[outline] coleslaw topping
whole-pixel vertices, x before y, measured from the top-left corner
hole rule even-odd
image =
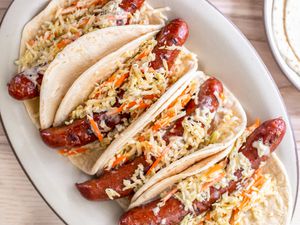
[[[152,122],[140,133],[127,142],[127,144],[111,159],[107,165],[108,170],[117,164],[113,163],[119,158],[126,155],[126,159],[118,164],[120,165],[133,158],[144,154],[149,165],[152,165],[145,176],[148,179],[153,176],[156,172],[179,159],[196,151],[209,144],[213,144],[212,135],[216,136],[216,132],[218,132],[218,138],[214,137],[215,144],[226,137],[230,136],[235,132],[233,128],[229,128],[228,126],[238,126],[241,122],[239,118],[233,112],[226,108],[226,114],[221,101],[220,104],[220,108],[221,112],[216,112],[212,113],[204,107],[203,109],[198,109],[192,114],[185,117],[186,114],[185,107],[190,100],[196,100],[201,84],[196,78],[189,85],[177,99]],[[184,132],[181,137],[175,135],[170,138],[169,142],[165,140],[164,136],[170,125],[174,124],[174,122],[181,119]],[[208,132],[212,125],[212,121],[214,117],[214,113],[219,113],[218,120],[218,124],[213,125],[215,130],[210,136]]]
[[[172,194],[176,198],[184,205],[186,211],[191,212],[183,220],[180,224],[222,224],[231,225],[240,224],[241,220],[246,221],[250,214],[251,218],[258,219],[261,214],[262,207],[266,207],[266,198],[279,195],[275,179],[269,173],[262,173],[262,168],[255,171],[251,168],[251,163],[239,150],[248,137],[259,124],[257,122],[255,125],[248,128],[236,142],[228,158],[200,173],[186,178],[176,184],[174,189],[176,192]],[[210,199],[210,191],[212,187],[218,190],[228,186],[231,181],[237,180],[236,171],[240,171],[243,176],[235,191],[229,194],[228,191],[222,195],[221,199],[212,205],[212,210],[204,213],[198,216],[194,216],[194,205],[195,201],[204,202]],[[280,199],[276,203],[278,205],[274,213],[279,213],[280,203]],[[165,196],[168,196],[168,190],[161,194],[163,203]]]
[[[46,21],[42,24],[35,37],[26,43],[24,54],[15,62],[21,67],[22,71],[28,69],[35,67],[40,67],[40,71],[45,71],[51,61],[53,61],[57,54],[63,50],[66,46],[83,35],[96,30],[108,27],[132,24],[149,24],[154,10],[149,5],[145,4],[133,14],[124,10],[120,6],[121,0],[106,0],[102,1],[94,0],[73,0],[69,1],[65,1],[65,3],[62,7],[58,7],[54,17],[51,21]],[[162,22],[165,18],[160,11],[155,14]]]
[[[106,140],[107,144],[113,140],[144,112],[147,109],[154,103],[186,72],[186,68],[182,68],[195,61],[195,55],[186,51],[181,51],[170,71],[163,67],[155,71],[149,64],[156,58],[152,51],[157,44],[156,39],[152,38],[142,43],[137,49],[130,51],[124,52],[125,63],[118,62],[118,68],[107,80],[97,82],[94,89],[89,96],[88,99],[71,112],[69,119],[65,124],[70,124],[77,119],[88,117],[93,119],[93,115],[97,113],[102,114],[113,119],[116,114],[120,117],[120,121],[116,126],[111,128],[104,120],[99,121],[96,125],[90,120],[93,129],[99,140]],[[116,161],[122,162],[126,161],[127,156],[123,156]],[[117,163],[111,162],[110,168]]]
[[[269,214],[266,209],[271,206],[267,204],[267,203],[270,198],[275,198],[279,200],[274,203],[278,206],[271,208],[276,208],[275,213],[279,215],[281,214],[282,203],[278,197],[279,195],[279,190],[275,178],[269,174],[255,173],[248,181],[244,188],[236,191],[230,194],[226,193],[222,195],[221,199],[212,205],[212,209],[208,212],[203,213],[199,216],[195,216],[190,213],[181,221],[181,225],[226,225],[257,224],[265,224],[264,218],[263,214]],[[271,214],[267,216],[275,216]],[[277,224],[280,224],[279,220]]]

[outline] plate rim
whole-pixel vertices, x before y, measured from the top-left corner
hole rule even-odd
[[[208,0],[202,0],[212,7],[220,15],[235,29],[244,40],[250,48],[255,55],[257,60],[262,64],[264,68],[271,81],[276,87],[276,91],[279,96],[279,100],[280,100],[287,115],[288,121],[287,120],[289,127],[290,125],[293,142],[295,149],[294,148],[296,158],[297,178],[296,191],[296,195],[294,201],[291,219],[292,222],[297,204],[299,185],[299,158],[298,154],[296,141],[293,126],[284,101],[282,96],[277,85],[267,67],[262,59],[254,47],[238,27],[226,16],[212,3]],[[9,145],[18,163],[28,179],[36,191],[51,210],[58,218],[62,223],[67,224],[62,215],[60,215],[50,203],[46,199],[35,184],[27,172],[15,150],[9,137],[5,126],[2,117],[1,110],[0,113],[0,122],[2,126]],[[264,0],[264,6],[263,13],[265,33],[268,39],[268,44],[271,50],[271,52],[282,72],[286,75],[283,71],[277,60],[276,56],[274,54],[273,49],[270,45],[268,33],[266,27],[266,22],[265,18],[266,15],[265,10],[268,0]],[[12,5],[16,2],[16,0],[12,0],[8,6],[0,22],[0,29],[5,18]],[[287,75],[289,80],[293,83]],[[300,86],[299,89],[300,91]]]

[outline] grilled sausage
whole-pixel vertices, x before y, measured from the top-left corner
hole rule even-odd
[[[106,200],[107,198],[105,191],[108,186],[104,184],[110,184],[110,187],[116,187],[115,191],[116,191],[121,195],[118,197],[126,197],[134,191],[132,189],[125,191],[118,192],[123,189],[120,188],[123,187],[123,178],[124,173],[130,177],[132,177],[140,162],[141,158],[137,158],[129,165],[125,165],[121,166],[118,170],[107,171],[102,175],[98,178],[87,181],[82,184],[77,184],[78,189],[84,197],[90,200]],[[201,88],[198,94],[198,103],[193,103],[193,108],[189,107],[189,103],[187,106],[189,112],[186,116],[190,115],[195,111],[197,107],[204,108],[202,107],[207,107],[210,109],[214,106],[214,110],[216,111],[219,104],[215,94],[218,90],[219,94],[223,93],[223,86],[221,82],[214,78],[210,78],[201,85]],[[170,127],[164,135],[164,139],[168,144],[171,136],[182,136],[183,132],[182,122],[184,117],[177,120],[174,125]],[[144,167],[149,166],[144,158],[143,163]],[[212,98],[211,100],[207,101],[208,98]],[[202,99],[206,99],[206,101],[202,101]],[[194,102],[194,100],[189,101]]]
[[[97,136],[95,135],[87,118],[83,119],[79,119],[74,121],[73,123],[66,126],[53,127],[39,131],[42,139],[47,145],[54,148],[63,147],[70,148],[74,147],[78,147],[92,142],[97,140]],[[104,119],[106,126],[113,130],[116,126],[122,122],[122,119],[128,117],[128,114],[117,115],[108,116],[105,112],[100,114],[94,114],[93,118],[95,122],[99,124]],[[104,135],[107,131],[100,130]]]
[[[119,4],[120,8],[121,8],[127,12],[129,12],[133,14],[134,13],[139,9],[141,8],[145,1],[146,0],[124,0]]]
[[[275,149],[279,144],[283,138],[285,133],[286,127],[284,120],[280,118],[271,120],[265,122],[259,127],[248,137],[247,141],[242,147],[240,150],[251,162],[252,166],[253,169],[257,169],[260,165],[262,161],[266,161],[268,157],[267,156],[259,157],[256,148],[253,147],[253,143],[258,140],[262,140],[264,144],[270,147],[270,152],[273,152]]]
[[[121,196],[115,196],[114,199],[121,198],[125,196],[128,196],[133,193],[133,189],[124,190],[124,186],[123,181],[126,180],[130,180],[135,171],[141,163],[144,167],[145,173],[150,167],[143,155],[133,161],[129,163],[123,165],[117,169],[114,169],[110,171],[104,171],[99,178],[87,181],[83,183],[77,183],[76,186],[77,188],[84,197],[90,200],[109,200],[109,197],[106,192],[107,189],[112,189],[117,192]]]
[[[261,166],[261,162],[267,160],[271,152],[273,152],[282,140],[286,130],[285,122],[280,118],[270,120],[265,122],[259,127],[247,138],[245,144],[238,150],[241,152],[249,159],[253,169],[257,169]],[[143,206],[137,207],[125,213],[120,219],[120,225],[124,225],[161,224],[163,220],[165,225],[178,224],[184,217],[191,212],[184,210],[184,206],[180,201],[173,197],[166,201],[165,205],[160,208],[158,215],[154,215],[153,209],[156,207],[159,200],[149,203]],[[214,202],[215,203],[225,192],[231,193],[236,190],[238,185],[243,178],[241,169],[235,172],[237,179],[237,181],[231,180],[228,186],[223,188],[218,189],[214,187],[210,187],[210,198],[206,201],[201,202],[195,201],[193,205],[196,213],[198,215],[209,210]],[[261,158],[257,152],[257,149],[252,146],[253,142],[262,139],[264,144],[270,146],[270,153],[262,156]]]
[[[44,130],[40,132],[43,140],[46,144],[52,147],[78,147],[92,142],[96,140],[96,137],[91,130],[87,119],[80,119],[82,120],[77,120],[72,124],[67,126],[63,126],[56,128],[51,128]],[[163,30],[163,33],[159,33],[156,39],[160,44],[162,40],[169,40],[169,38],[174,38],[182,33],[178,31],[184,29],[181,27],[187,28],[186,23],[179,19],[171,21]],[[164,53],[168,55],[166,59],[169,62],[176,60],[173,58],[176,57],[172,52],[175,51],[177,52],[179,50],[169,50],[165,52],[161,52],[160,50],[155,50],[157,55],[156,54],[156,59],[151,63],[162,60],[160,58]],[[182,45],[186,39],[183,40],[180,35],[177,45]],[[122,120],[114,119],[114,126],[118,124]],[[159,65],[156,62],[155,65]]]
[[[154,70],[159,69],[164,66],[163,61],[164,59],[167,63],[169,69],[171,69],[176,59],[180,52],[180,50],[176,49],[166,49],[165,47],[177,46],[181,46],[185,43],[187,39],[189,34],[189,30],[188,26],[185,21],[184,21],[180,19],[176,19],[174,20],[173,20],[162,29],[158,34],[156,38],[157,42],[157,44],[153,50],[153,53],[156,55],[155,60],[150,63],[150,68],[151,66]]]
[[[38,74],[34,74],[30,75],[35,77],[31,78],[29,74],[28,76],[24,73],[18,73],[8,84],[8,91],[10,95],[14,98],[18,100],[22,100],[31,99],[39,96],[39,89],[42,81],[43,75],[39,73]]]

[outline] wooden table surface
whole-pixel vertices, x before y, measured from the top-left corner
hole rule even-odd
[[[58,217],[50,209],[35,190],[18,163],[8,143],[2,127],[0,127],[0,218],[0,225],[47,224],[62,224]],[[300,93],[292,85],[282,73],[273,58],[267,43],[267,39],[264,31],[263,18],[263,0],[210,0],[214,5],[237,25],[250,41],[256,49],[269,69],[278,86],[283,97],[294,128],[297,144],[298,151],[300,151]],[[0,0],[0,19],[1,19],[12,0]],[[293,225],[300,224],[300,211],[294,216]],[[298,211],[300,208],[298,205]]]

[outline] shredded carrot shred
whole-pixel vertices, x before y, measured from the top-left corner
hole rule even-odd
[[[78,32],[74,33],[74,38],[77,39],[81,36],[81,32]]]
[[[92,117],[88,115],[87,117],[91,126],[93,131],[97,137],[100,142],[103,140],[103,137],[99,128],[97,124]]]
[[[223,102],[225,100],[225,96],[223,92],[219,94],[220,97]]]
[[[178,99],[179,97],[173,101],[168,107],[167,109],[169,109],[173,107],[178,101]]]
[[[117,88],[118,88],[124,83],[125,79],[127,79],[129,77],[129,73],[126,73],[122,75],[121,76],[114,84],[114,87]]]
[[[136,59],[139,60],[140,60],[148,54],[148,53],[149,52],[145,51],[143,52],[139,55],[138,55]]]
[[[144,136],[140,136],[136,139],[141,142],[145,141],[145,137]]]
[[[203,176],[208,176],[219,170],[223,169],[226,165],[226,160],[224,160],[222,161],[209,169],[208,171],[203,174]]]
[[[202,186],[202,190],[204,190],[208,188],[216,183],[222,179],[225,175],[225,173],[221,173],[219,176],[212,181],[206,183]]]
[[[137,103],[138,102],[135,101],[131,102],[126,105],[126,109],[129,109],[136,105]]]
[[[32,39],[27,42],[29,44],[27,45],[33,46],[35,44],[35,40]]]
[[[89,21],[89,19],[87,18],[85,18],[81,20],[79,24],[80,29],[81,28],[85,26]]]
[[[123,108],[122,106],[118,108],[115,108],[111,110],[108,112],[107,111],[107,115],[114,115],[119,113],[122,112]]]
[[[168,120],[163,120],[165,121],[159,121],[155,123],[152,127],[152,129],[153,131],[157,131],[168,124]]]
[[[205,217],[206,220],[210,220],[211,218],[210,212],[208,212]]]
[[[78,0],[71,3],[72,6],[77,6],[77,3],[80,1]]]
[[[162,159],[165,154],[170,150],[170,148],[168,145],[163,151],[161,154],[155,161],[151,166],[149,170],[147,171],[146,175],[152,174],[151,173],[159,163]]]
[[[258,118],[256,118],[254,124],[251,125],[247,127],[247,130],[251,131],[252,130],[257,129],[255,128],[259,127],[260,123],[260,119]]]
[[[171,110],[167,112],[167,116],[170,117],[174,117],[175,115],[175,111],[173,110]]]
[[[158,95],[152,94],[151,95],[147,95],[143,96],[143,99],[151,100],[157,97],[158,97]]]
[[[163,120],[158,121],[152,126],[152,130],[155,131],[161,130],[160,129],[168,124],[171,118],[175,116],[175,114],[174,110],[169,110],[166,115],[168,115],[166,116],[168,117]],[[191,96],[189,96],[189,98],[184,99],[184,101],[182,103],[183,108],[190,100]],[[175,103],[173,101],[173,107],[175,104],[176,102],[175,100]],[[167,108],[170,109],[170,107]]]
[[[185,92],[187,92],[187,89],[185,89],[185,91],[175,100],[168,106],[168,110],[166,118],[162,119],[161,120],[156,122],[152,127],[153,132],[154,131],[157,131],[168,124],[171,118],[175,116],[175,114],[174,110],[171,110],[172,107],[177,104],[179,100],[181,100],[181,104],[183,108],[190,100],[192,96],[190,95],[185,96],[185,98],[181,98],[183,95],[184,97]]]
[[[129,72],[127,73],[126,73],[122,75],[121,76],[117,81],[116,79],[117,75],[115,74],[110,77],[105,81],[101,84],[100,83],[100,87],[104,87],[106,85],[110,83],[111,83],[115,82],[114,83],[115,88],[119,88],[129,76]],[[100,95],[100,93],[97,93],[94,98],[95,99],[97,99]],[[115,113],[117,113],[116,111]]]
[[[146,103],[142,102],[140,103],[138,108],[140,109],[144,109],[149,107],[150,105]]]
[[[110,112],[109,111],[109,115],[112,115],[117,114],[123,111],[124,108],[128,108],[128,109],[132,107],[137,103],[135,101],[127,104],[125,104],[121,105],[119,108],[115,109]]]
[[[169,199],[173,196],[171,195],[174,195],[178,190],[178,188],[175,188],[171,190],[166,196],[162,198],[162,200],[164,203]]]
[[[72,42],[72,40],[70,39],[64,39],[60,41],[57,45],[58,48],[60,49],[64,48],[64,47]]]
[[[188,104],[188,103],[191,99],[192,96],[190,95],[186,95],[188,96],[185,96],[184,100],[183,98],[181,102],[182,106],[183,107]]]
[[[118,165],[122,163],[127,161],[128,159],[128,158],[127,154],[123,155],[122,155],[116,158],[112,165],[112,168],[114,168]]]
[[[168,109],[173,107],[179,100],[181,97],[188,93],[189,89],[187,88],[180,94],[181,95],[177,97],[168,107]]]
[[[158,131],[160,129],[161,125],[159,123],[155,123],[152,127],[153,132],[154,131]]]
[[[106,82],[105,82],[102,84],[106,83],[104,84],[112,82],[116,79],[116,76],[118,75],[114,74],[108,78]]]
[[[239,211],[239,209],[235,208],[237,209],[234,209],[229,222],[230,225],[234,225],[236,220],[236,217]]]
[[[68,149],[64,149],[58,150],[58,153],[65,156],[72,156],[82,153],[86,152],[89,149],[82,147],[80,148],[70,150]]]
[[[120,107],[112,110],[108,113],[108,115],[112,115],[117,114],[121,112],[125,109],[127,110],[131,108],[136,105],[138,105],[139,110],[140,109],[143,109],[149,107],[149,104],[147,104],[142,101],[139,103],[138,103],[135,101],[131,102],[130,103],[121,105]]]

